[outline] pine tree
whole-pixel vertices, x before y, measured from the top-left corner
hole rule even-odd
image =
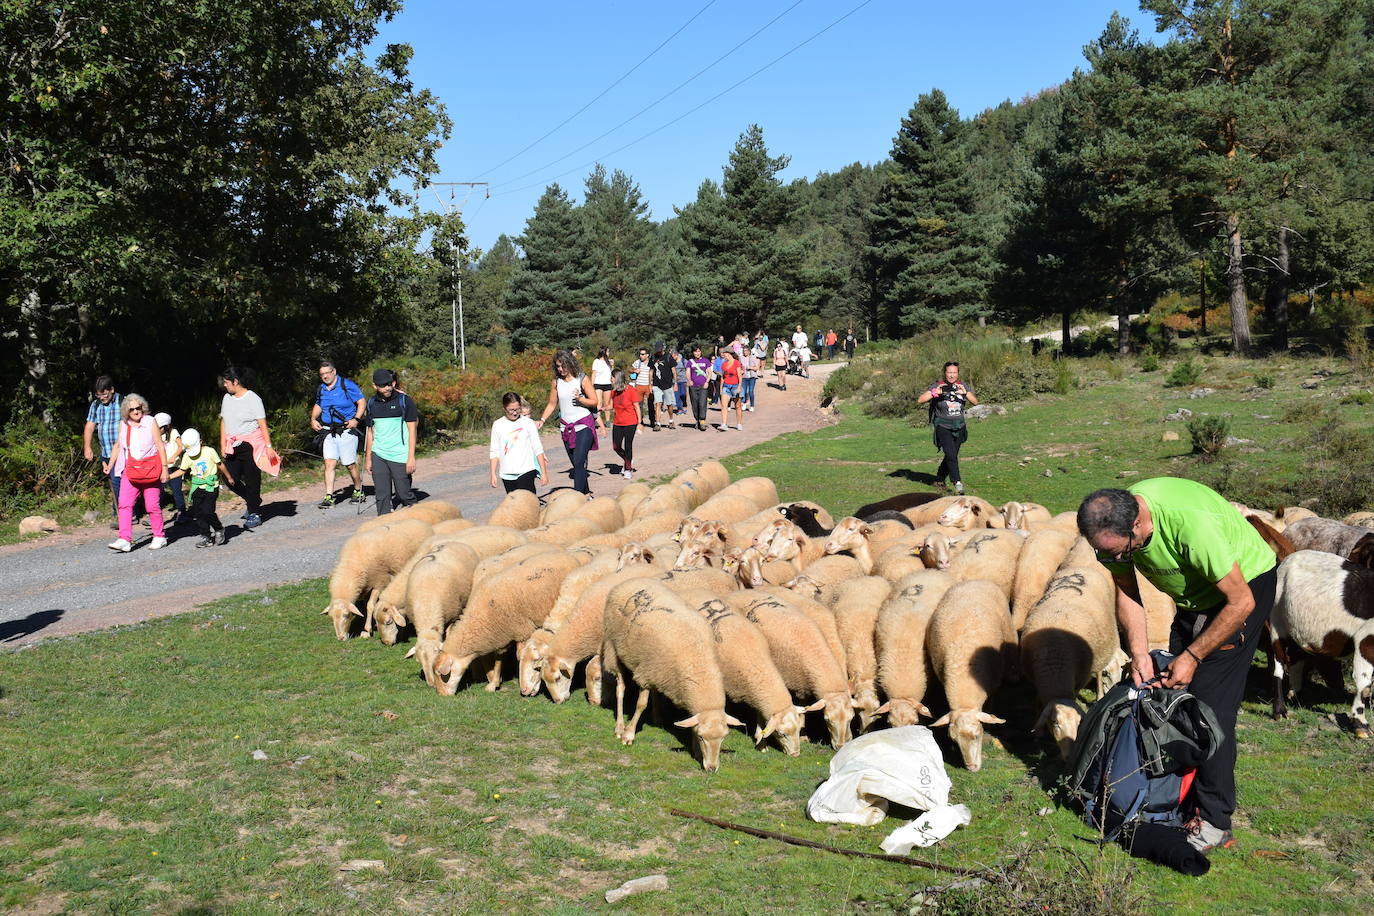
[[[961,143],[962,121],[938,88],[922,95],[903,120],[891,152],[893,166],[871,215],[873,242],[869,249],[887,306],[886,322],[889,333],[908,334],[937,322],[953,322],[989,314],[986,292],[993,264],[986,239],[981,235],[967,161]]]
[[[586,196],[579,212],[584,220],[588,256],[596,268],[596,289],[604,290],[604,300],[598,304],[603,317],[602,328],[617,342],[647,343],[650,335],[662,333],[666,317],[656,294],[656,274],[661,256],[656,244],[655,229],[638,185],[620,170],[615,170],[608,178],[606,169],[598,164],[586,181]]]
[[[539,200],[523,234],[518,241],[525,255],[520,268],[515,272],[501,317],[511,336],[512,349],[519,351],[534,347],[570,346],[597,330],[603,321],[599,306],[604,299],[604,290],[598,287],[595,266],[590,260],[583,221],[564,191],[556,183],[549,186]]]

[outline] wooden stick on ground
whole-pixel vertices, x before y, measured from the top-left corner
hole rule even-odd
[[[726,829],[742,832],[756,837],[775,840],[792,845],[817,849],[849,856],[881,860],[916,866],[928,869],[965,876],[977,876],[981,873],[975,870],[939,864],[905,856],[871,853],[863,851],[840,848],[802,838],[751,827],[677,809],[670,809],[669,813],[674,816],[702,821]]]

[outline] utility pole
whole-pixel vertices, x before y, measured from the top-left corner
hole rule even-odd
[[[452,306],[453,346],[453,357],[460,360],[461,369],[466,370],[465,337],[462,297],[462,265],[461,260],[463,248],[458,245],[455,238],[450,238],[450,245],[453,268],[455,295]],[[461,205],[455,202],[455,189],[460,186],[469,188],[484,187],[486,198],[490,199],[490,187],[488,182],[480,181],[461,181],[447,182],[427,181],[427,186],[434,190],[436,199],[447,215],[457,212],[461,213]],[[442,187],[450,187],[450,198],[446,203],[436,189]]]

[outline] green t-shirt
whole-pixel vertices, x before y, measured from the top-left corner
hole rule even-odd
[[[1148,545],[1131,554],[1134,567],[1160,590],[1174,598],[1180,610],[1195,611],[1217,608],[1226,598],[1216,586],[1236,564],[1247,581],[1275,567],[1275,553],[1244,518],[1224,497],[1202,484],[1187,479],[1163,477],[1144,480],[1128,488],[1131,493],[1143,498],[1151,514],[1154,530]],[[1110,569],[1124,571],[1131,563],[1104,563]]]

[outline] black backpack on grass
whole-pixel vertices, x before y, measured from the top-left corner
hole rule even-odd
[[[1213,756],[1223,736],[1213,710],[1186,690],[1147,686],[1137,687],[1125,680],[1091,706],[1081,723],[1071,756],[1068,792],[1082,808],[1084,819],[1102,832],[1102,842],[1115,840],[1124,827],[1138,822],[1180,826],[1186,821],[1184,804],[1198,765]]]

